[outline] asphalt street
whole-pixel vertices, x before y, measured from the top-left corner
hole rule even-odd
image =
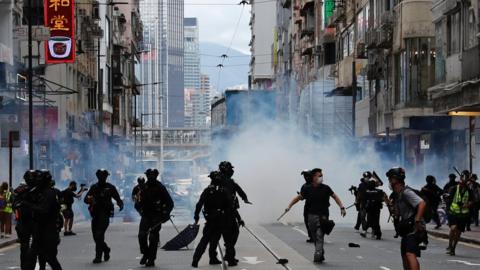
[[[326,237],[326,262],[321,265],[314,265],[311,261],[313,257],[313,245],[305,242],[305,230],[302,225],[280,224],[272,224],[260,226],[251,225],[249,229],[255,234],[256,238],[243,228],[237,247],[237,256],[241,261],[239,266],[228,268],[243,270],[277,270],[287,269],[293,270],[316,269],[370,269],[393,270],[402,269],[399,253],[399,240],[393,238],[393,233],[390,229],[384,232],[384,239],[380,241],[367,238],[361,238],[358,233],[346,226],[339,225],[330,236]],[[112,224],[107,234],[107,241],[112,249],[112,257],[109,262],[94,266],[91,262],[94,255],[94,247],[88,223],[76,225],[77,236],[69,237],[63,237],[59,249],[59,259],[64,269],[69,270],[89,269],[116,270],[143,269],[138,264],[140,257],[137,240],[137,231],[138,225],[134,223],[124,223],[116,221]],[[431,238],[428,250],[424,252],[420,262],[423,269],[445,270],[450,269],[480,269],[480,247],[462,244],[458,248],[456,257],[451,257],[444,254],[446,245],[445,240]],[[191,261],[193,250],[171,251],[167,252],[159,249],[156,269],[191,269]],[[19,269],[19,249],[17,244],[0,250],[0,269]],[[161,230],[161,238],[162,244],[172,238],[176,233],[173,227],[169,223]],[[199,269],[222,269],[222,266],[209,266],[207,256],[203,257]],[[289,260],[288,269],[278,264],[276,258],[285,258]],[[361,248],[348,248],[348,242],[358,243]],[[268,252],[265,246],[269,248],[277,257]],[[181,229],[186,225],[178,225]],[[194,242],[190,248],[195,247]]]

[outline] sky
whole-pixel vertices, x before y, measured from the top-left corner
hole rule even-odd
[[[245,5],[242,13],[242,6],[238,4],[241,0],[185,0],[185,17],[197,17],[199,22],[200,32],[200,42],[210,42],[220,44],[228,48],[232,43],[231,47],[246,54],[250,54],[250,50],[248,45],[250,41],[251,35],[249,24],[250,18],[250,6]],[[238,29],[236,34],[235,30],[238,22]],[[221,54],[226,52],[218,52]]]

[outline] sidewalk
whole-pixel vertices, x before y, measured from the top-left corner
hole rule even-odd
[[[473,224],[471,227],[472,231],[467,231],[461,235],[461,241],[464,242],[473,244],[480,245],[480,227],[475,227]],[[428,233],[433,236],[442,238],[447,239],[449,238],[449,228],[447,225],[443,225],[440,229],[434,229],[435,225],[429,225],[428,228]]]
[[[0,248],[3,248],[16,243],[17,241],[17,237],[14,226],[12,229],[12,235],[8,238],[0,238]]]

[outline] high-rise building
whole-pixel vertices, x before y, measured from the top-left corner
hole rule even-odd
[[[184,89],[200,89],[200,61],[199,38],[199,31],[197,18],[184,18],[184,49],[185,47],[184,56]]]
[[[155,127],[160,127],[161,119],[163,114],[163,121],[164,127],[180,127],[184,126],[184,40],[183,22],[184,10],[184,0],[146,0],[141,2],[141,15],[144,26],[144,40],[142,72],[142,83],[145,84],[141,95],[138,101],[138,115],[144,114],[142,121],[144,126]]]

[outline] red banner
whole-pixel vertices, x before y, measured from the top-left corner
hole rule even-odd
[[[50,31],[50,39],[45,43],[46,57],[46,63],[70,63],[75,61],[75,31],[74,0],[44,0],[44,8],[45,26],[49,27]]]

